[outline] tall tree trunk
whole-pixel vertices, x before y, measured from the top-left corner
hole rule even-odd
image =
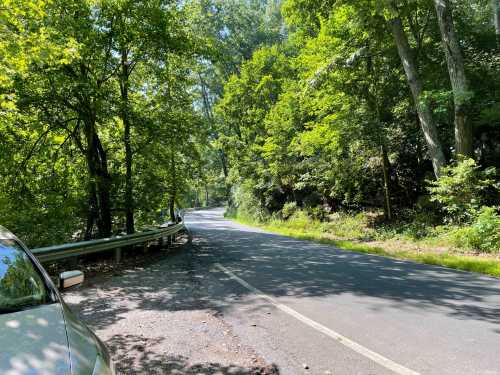
[[[418,73],[415,60],[402,24],[401,18],[397,17],[390,21],[392,31],[399,54],[402,62],[413,97],[420,121],[421,126],[427,146],[429,155],[432,161],[435,176],[439,179],[441,172],[441,168],[447,164],[439,137],[437,128],[434,121],[432,112],[429,105],[423,97],[423,91],[421,79]]]
[[[455,142],[456,154],[470,157],[474,157],[473,144],[473,135],[471,123],[467,120],[471,105],[471,94],[465,72],[463,58],[461,48],[457,37],[455,31],[451,6],[449,0],[434,0],[441,36],[443,48],[445,52],[454,99],[455,119]]]
[[[496,39],[497,43],[497,47],[500,48],[500,0],[491,0],[492,7],[493,13],[493,19],[495,30]]]
[[[84,131],[87,144],[86,152],[86,156],[89,175],[89,203],[96,206],[89,208],[97,214],[98,237],[103,238],[111,236],[112,228],[112,223],[110,197],[111,179],[108,170],[106,153],[101,143],[95,128],[95,116],[91,115],[84,120]]]
[[[97,209],[97,199],[95,187],[95,183],[91,181],[88,185],[88,208],[86,228],[84,238],[85,241],[93,239],[93,232],[95,221],[98,216]]]
[[[169,212],[171,220],[174,223],[176,223],[175,206],[175,197],[173,196],[171,196],[169,200]]]
[[[111,184],[111,177],[108,170],[108,165],[107,154],[103,147],[97,132],[95,132],[94,137],[95,146],[98,152],[98,159],[99,163],[98,174],[99,177],[97,187],[98,191],[97,196],[99,205],[98,228],[100,228],[100,237],[107,237],[111,236],[112,230],[111,200],[110,196]]]
[[[133,156],[131,144],[131,124],[129,110],[129,80],[130,74],[128,56],[127,50],[124,48],[121,52],[121,74],[120,81],[121,103],[121,109],[120,113],[124,126],[124,135],[125,157],[126,170],[125,187],[125,197],[124,201],[126,218],[126,231],[129,235],[135,232],[134,213],[133,185],[132,172]]]
[[[208,95],[207,86],[200,73],[198,73],[202,90],[203,106],[204,106],[205,114],[215,134],[216,139],[218,138],[218,134],[215,131],[215,122],[212,108],[212,104]],[[228,178],[228,170],[227,159],[224,150],[221,148],[217,150],[218,152],[220,161],[225,180],[226,182]],[[229,196],[230,192],[226,185],[226,195]]]
[[[366,47],[368,52],[366,56],[367,70],[367,75],[372,82],[371,89],[369,84],[366,87],[366,93],[365,93],[370,110],[374,115],[377,126],[376,129],[376,135],[381,152],[382,162],[384,201],[384,211],[386,220],[392,221],[392,209],[390,183],[390,164],[386,144],[387,144],[386,137],[384,133],[383,124],[379,100],[377,76],[374,71],[374,67],[372,55],[369,46]]]
[[[90,168],[91,163],[89,162],[90,158],[87,150],[86,150],[80,137],[80,132],[74,131],[72,135],[72,138],[78,148],[86,158],[89,172],[89,180],[87,189],[88,197],[88,202],[87,219],[85,231],[84,236],[84,240],[90,240],[93,238],[94,226],[99,215],[98,212],[98,203],[96,187],[95,180],[90,177]],[[82,114],[80,113],[76,129],[80,129],[82,122],[85,126],[85,122],[82,119]],[[84,130],[84,136],[86,137],[87,132]]]
[[[227,180],[229,171],[228,173],[227,159],[225,154],[223,150],[219,148],[218,152],[225,180]]]

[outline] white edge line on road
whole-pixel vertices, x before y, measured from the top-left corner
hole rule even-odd
[[[333,330],[301,314],[295,310],[285,305],[278,302],[274,299],[248,283],[220,264],[216,262],[215,266],[247,289],[254,293],[259,297],[266,300],[282,311],[314,329],[332,338],[343,345],[356,352],[368,358],[382,366],[400,375],[420,375],[419,373],[405,367],[361,345]]]

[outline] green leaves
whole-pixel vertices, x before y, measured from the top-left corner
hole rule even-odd
[[[0,50],[2,54],[0,58],[0,122],[7,121],[6,115],[11,118],[16,109],[16,93],[12,86],[16,78],[24,76],[31,66],[56,66],[68,63],[78,55],[78,43],[72,38],[63,35],[46,23],[47,13],[57,5],[52,2],[5,0],[0,11]]]
[[[132,125],[130,137],[134,161],[133,178],[138,225],[150,224],[159,218],[157,214],[174,191],[178,198],[186,191],[198,168],[201,148],[207,142],[199,118],[194,111],[192,70],[196,65],[193,37],[183,7],[175,2],[159,0],[129,1],[55,1],[47,2],[8,1],[7,11],[0,16],[1,48],[8,53],[0,57],[0,130],[2,134],[1,151],[0,214],[4,224],[29,241],[30,245],[43,245],[92,235],[95,223],[102,226],[102,215],[110,211],[115,226],[112,231],[121,231],[124,217],[123,202],[127,160],[123,145],[125,126],[122,116],[124,108]],[[100,205],[104,198],[109,199],[108,208]],[[124,87],[128,94],[124,107]]]
[[[433,201],[440,203],[447,216],[448,221],[454,223],[469,223],[477,216],[483,205],[496,200],[495,197],[499,197],[500,187],[496,180],[497,178],[496,169],[492,167],[483,170],[473,159],[463,159],[454,164],[442,169],[442,177],[436,181],[429,181],[429,190]]]

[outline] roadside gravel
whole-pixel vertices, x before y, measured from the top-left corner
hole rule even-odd
[[[185,245],[174,254],[161,256],[155,254],[138,264],[130,261],[120,268],[106,268],[106,274],[91,272],[84,285],[79,289],[65,293],[65,301],[108,346],[120,374],[221,374],[274,374],[278,372],[272,365],[268,365],[252,348],[243,344],[211,301],[203,275],[195,273],[190,254],[191,246]]]

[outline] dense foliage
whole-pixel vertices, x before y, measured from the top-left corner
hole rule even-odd
[[[206,146],[206,130],[203,119],[193,105],[197,98],[194,72],[200,58],[205,55],[203,39],[195,36],[187,10],[174,1],[153,0],[135,1],[62,1],[55,0],[44,2],[8,1],[3,3],[1,20],[2,50],[0,77],[1,111],[0,116],[1,147],[0,214],[1,222],[35,246],[82,238],[103,237],[119,231],[134,232],[136,224],[149,225],[158,220],[168,220],[175,206],[190,188],[190,181],[201,167],[201,154]]]
[[[296,210],[304,210],[310,218],[331,222],[337,212],[382,211],[386,222],[399,223],[426,220],[425,225],[454,224],[479,226],[488,219],[490,233],[499,233],[497,207],[499,203],[500,131],[500,46],[496,38],[494,18],[495,3],[488,1],[390,1],[318,1],[286,0],[282,7],[287,32],[285,40],[260,47],[225,84],[224,93],[215,107],[220,137],[218,141],[227,156],[229,167],[228,181],[232,188],[233,213],[260,221],[291,218]],[[498,244],[479,245],[463,245],[475,249],[498,250]]]

